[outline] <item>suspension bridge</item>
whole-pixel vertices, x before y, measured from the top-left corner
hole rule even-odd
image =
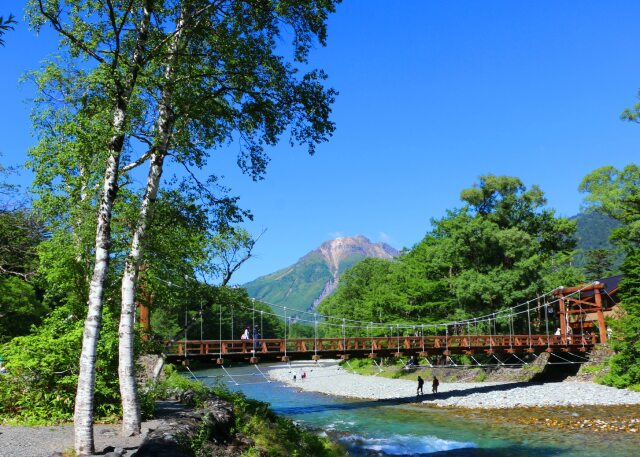
[[[430,366],[429,357],[433,356],[435,361],[450,360],[449,356],[459,354],[470,356],[474,360],[476,355],[496,356],[509,355],[518,358],[528,354],[540,354],[545,352],[558,355],[564,353],[578,354],[588,352],[598,343],[606,343],[608,337],[604,317],[615,303],[612,296],[617,290],[619,276],[569,288],[561,287],[510,308],[474,318],[437,324],[368,322],[311,313],[309,320],[296,316],[296,322],[305,322],[314,328],[314,336],[305,338],[289,338],[286,330],[292,318],[286,307],[282,307],[283,315],[273,313],[284,320],[284,334],[279,338],[266,338],[199,340],[182,339],[165,343],[166,361],[174,363],[187,363],[191,359],[223,365],[229,362],[245,362],[255,364],[259,362],[305,360],[395,357],[408,357],[425,358]],[[318,328],[327,325],[342,333],[339,337],[321,337]],[[219,317],[222,326],[222,307]]]

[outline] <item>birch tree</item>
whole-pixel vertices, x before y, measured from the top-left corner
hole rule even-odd
[[[294,2],[249,2],[235,1],[214,3],[194,0],[180,2],[175,11],[175,31],[168,37],[165,63],[161,66],[157,90],[146,97],[148,107],[158,100],[154,125],[136,133],[137,138],[144,138],[148,145],[150,158],[147,183],[122,280],[120,339],[120,382],[123,401],[123,431],[128,434],[140,432],[140,410],[136,391],[134,351],[133,347],[136,286],[150,212],[157,194],[167,155],[186,167],[192,164],[202,167],[206,162],[208,151],[238,137],[244,149],[238,158],[238,165],[254,179],[262,179],[268,159],[264,151],[264,145],[273,145],[288,128],[293,141],[306,144],[310,153],[314,152],[316,143],[327,140],[334,127],[328,118],[335,93],[323,87],[324,74],[315,70],[298,78],[298,69],[294,63],[306,63],[311,44],[317,39],[324,45],[326,34],[325,21],[328,13],[333,10],[333,2],[298,1]],[[277,52],[276,45],[284,27],[292,29],[293,61],[289,62]],[[210,195],[205,186],[201,186],[203,194],[214,206],[219,204],[215,195]],[[231,279],[235,267],[225,275],[225,283]],[[145,131],[152,131],[152,136],[145,137]]]
[[[29,0],[27,12],[32,26],[37,30],[48,24],[59,34],[62,58],[49,63],[40,92],[48,96],[51,105],[68,109],[69,118],[99,119],[103,130],[96,133],[81,154],[89,166],[74,161],[61,163],[61,168],[83,177],[89,187],[81,187],[79,203],[87,196],[97,202],[92,267],[75,409],[76,454],[84,455],[93,453],[93,391],[95,383],[96,346],[99,336],[106,277],[109,267],[112,212],[119,188],[128,184],[127,172],[148,161],[150,165],[147,183],[122,282],[121,375],[124,414],[123,429],[130,434],[139,430],[132,347],[133,302],[145,233],[167,156],[185,168],[204,167],[210,151],[237,140],[241,146],[237,164],[253,179],[262,179],[268,160],[264,147],[276,144],[284,133],[289,132],[291,143],[307,144],[310,154],[335,128],[328,118],[335,92],[324,87],[325,74],[314,70],[302,74],[313,42],[326,43],[326,18],[334,9],[334,0],[216,0]],[[281,42],[289,38],[294,48],[289,59],[277,53]],[[74,143],[84,132],[64,132],[59,137]],[[46,168],[46,160],[34,164],[34,168]],[[39,126],[47,132],[48,127],[44,121]],[[52,85],[59,95],[48,92]],[[55,172],[48,177],[55,183]],[[55,139],[57,133],[46,132]]]
[[[71,77],[78,79],[79,91],[64,96],[58,103],[77,105],[77,96],[85,100],[99,100],[94,104],[102,109],[98,113],[108,112],[108,134],[96,143],[95,156],[101,158],[103,172],[96,223],[93,270],[88,295],[88,311],[84,326],[74,418],[75,450],[78,455],[94,454],[93,420],[96,354],[101,322],[105,280],[108,271],[112,209],[116,198],[121,157],[124,149],[128,125],[131,120],[131,104],[141,71],[148,59],[147,49],[151,25],[151,16],[155,4],[154,0],[118,2],[107,0],[100,2],[73,0],[30,0],[27,10],[31,25],[37,30],[48,24],[59,34],[61,47],[72,66],[68,68],[52,65],[48,72],[73,72]],[[86,112],[86,106],[80,106],[75,112]]]

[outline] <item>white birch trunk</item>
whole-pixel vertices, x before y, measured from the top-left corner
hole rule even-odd
[[[109,144],[109,155],[107,160],[97,223],[95,250],[95,264],[89,290],[88,312],[84,328],[74,415],[75,452],[79,457],[95,454],[95,445],[93,431],[93,423],[96,355],[102,317],[104,286],[108,271],[110,248],[110,224],[113,205],[117,194],[119,162],[125,138],[124,131],[129,98],[136,84],[148,35],[153,0],[148,0],[143,7],[142,19],[133,56],[133,69],[128,79],[126,86],[118,95],[113,117],[113,129],[115,133]]]
[[[163,168],[163,162],[170,145],[173,126],[173,117],[170,110],[171,98],[171,87],[174,81],[175,56],[183,33],[184,19],[182,13],[176,24],[176,31],[169,46],[170,58],[164,71],[165,88],[162,92],[157,122],[157,134],[155,150],[151,158],[145,191],[141,204],[137,225],[133,235],[129,254],[126,261],[121,286],[121,315],[119,327],[119,375],[123,414],[122,432],[126,435],[139,434],[141,429],[141,415],[135,375],[134,327],[136,310],[135,299],[139,270],[143,255],[143,242],[149,222],[150,212],[156,199]]]
[[[119,151],[109,156],[105,173],[101,200],[98,215],[95,250],[95,264],[89,292],[88,312],[84,327],[74,414],[75,449],[78,456],[90,455],[94,453],[93,419],[96,355],[102,316],[104,285],[108,269],[110,241],[110,223],[113,204],[116,196],[119,161]],[[124,123],[125,116],[124,111],[120,110],[114,116],[114,124],[121,128]]]
[[[161,176],[164,155],[153,154],[145,191],[141,206],[138,225],[133,235],[130,251],[126,261],[121,286],[121,312],[119,328],[119,375],[123,412],[122,433],[127,436],[141,433],[141,415],[136,383],[134,342],[135,330],[134,326],[136,309],[135,298],[139,270],[143,252],[142,241],[146,233],[150,211],[156,197]]]

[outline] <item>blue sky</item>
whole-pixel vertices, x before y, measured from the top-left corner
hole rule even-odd
[[[430,219],[442,217],[447,209],[459,206],[459,191],[472,185],[482,173],[519,176],[526,185],[538,184],[560,216],[578,213],[582,198],[577,189],[583,175],[602,165],[622,166],[637,160],[640,126],[619,120],[620,111],[634,104],[640,84],[640,42],[636,38],[639,1],[589,2],[551,1],[525,2],[499,1],[351,1],[344,2],[330,19],[328,46],[312,50],[312,65],[327,70],[330,85],[340,92],[332,114],[338,128],[330,142],[319,146],[316,155],[310,158],[302,148],[290,148],[286,142],[270,151],[272,159],[265,180],[255,183],[234,168],[237,145],[215,152],[209,171],[226,175],[224,181],[256,218],[247,228],[256,233],[267,228],[256,249],[256,255],[233,279],[239,284],[288,265],[324,241],[336,236],[362,234],[375,241],[385,241],[397,248],[412,246],[426,234]],[[28,98],[34,93],[28,85],[18,87],[17,79],[55,49],[55,36],[47,31],[37,37],[22,24],[6,36],[6,47],[0,48],[2,105],[0,112],[0,150],[5,164],[20,164],[33,140],[30,135]],[[12,12],[21,18],[23,1],[2,2],[0,16]]]

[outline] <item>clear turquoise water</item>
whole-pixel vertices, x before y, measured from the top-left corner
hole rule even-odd
[[[238,382],[237,386],[225,376],[220,378],[230,389],[243,391],[248,397],[268,402],[276,413],[286,416],[300,424],[339,441],[355,456],[494,456],[498,457],[517,456],[607,456],[611,457],[640,456],[640,437],[631,433],[597,433],[520,425],[506,417],[500,421],[499,412],[463,411],[427,408],[413,404],[392,405],[362,400],[353,400],[300,391],[274,382],[268,383],[255,369],[244,367],[229,370]],[[205,382],[213,383],[222,370],[216,368],[197,372]],[[526,411],[512,414],[537,414]],[[558,414],[576,414],[569,411],[563,411]],[[614,414],[614,410],[607,410],[606,414]]]

